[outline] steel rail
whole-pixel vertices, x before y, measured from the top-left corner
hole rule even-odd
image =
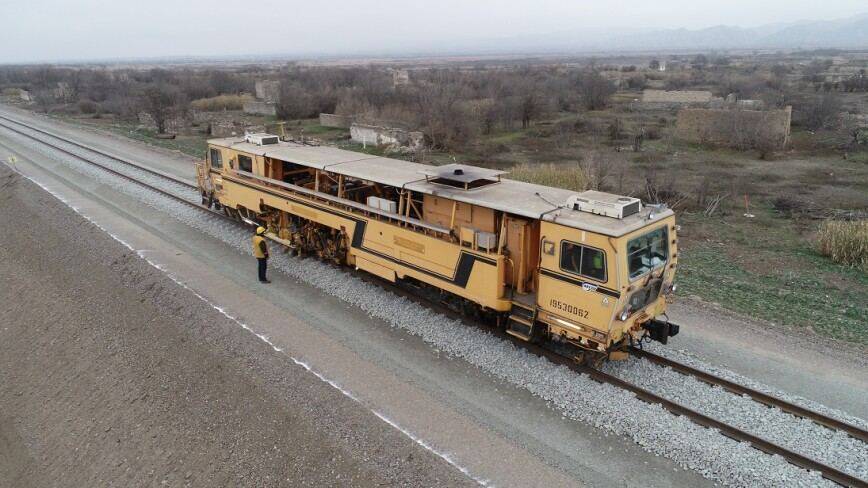
[[[859,427],[800,406],[748,387],[714,375],[707,372],[650,352],[633,347],[629,352],[638,357],[644,358],[659,365],[668,367],[685,375],[694,377],[699,380],[708,384],[721,387],[735,394],[748,396],[753,400],[771,407],[776,407],[785,412],[795,416],[808,419],[818,424],[831,429],[844,432],[861,441],[868,443],[868,431]]]
[[[650,404],[658,404],[674,415],[683,416],[698,425],[717,430],[723,435],[740,442],[745,442],[760,451],[770,455],[778,455],[793,465],[807,470],[819,472],[824,478],[846,487],[868,488],[868,483],[847,473],[812,459],[738,428],[712,418],[605,372],[580,364],[575,360],[539,345],[520,340],[498,328],[475,320],[471,320],[445,305],[414,293],[384,279],[358,271],[353,272],[364,280],[382,287],[399,295],[416,301],[450,317],[460,319],[464,323],[488,332],[497,337],[511,342],[517,347],[537,356],[545,358],[554,364],[565,366],[576,372],[587,375],[595,381],[612,385],[633,393],[637,398]]]
[[[40,139],[32,135],[10,126],[0,123],[0,127],[2,127],[31,139],[68,155],[97,167],[114,175],[122,178],[156,192],[162,195],[195,208],[235,221],[222,213],[217,212],[151,184],[146,183],[133,177],[77,154],[55,144]],[[154,173],[160,176],[164,176],[176,183],[176,181],[170,177],[158,173]],[[133,165],[138,168],[138,165]],[[0,118],[6,118],[1,116]]]
[[[64,142],[86,150],[117,161],[153,175],[173,181],[174,183],[195,189],[196,185],[178,178],[141,165],[118,156],[107,153],[103,151],[71,140],[40,128],[30,125],[0,114],[0,119],[5,120]],[[57,149],[63,149],[49,143],[45,143]],[[13,128],[3,125],[8,129],[21,133]],[[68,151],[64,150],[68,154],[75,155]]]
[[[868,488],[868,483],[844,472],[814,460],[718,420],[712,418],[609,374],[578,363],[573,359],[545,348],[540,345],[519,340],[500,329],[474,321],[470,321],[446,306],[410,292],[397,285],[369,274],[355,271],[355,275],[369,282],[400,295],[423,303],[432,308],[451,317],[461,317],[463,322],[484,330],[499,338],[508,340],[518,347],[538,356],[545,358],[554,364],[566,366],[572,370],[586,375],[595,381],[612,385],[633,393],[639,399],[651,404],[659,404],[672,414],[685,417],[698,425],[717,430],[723,435],[741,442],[747,442],[757,449],[771,455],[778,455],[790,463],[801,468],[818,472],[825,478],[840,485],[848,487]],[[58,146],[1,123],[1,126],[100,168],[120,177],[159,193],[170,198],[206,212],[239,223],[237,220],[149,184],[141,181]],[[128,163],[132,166],[177,182],[174,178],[142,168],[134,163]],[[48,134],[58,139],[69,142],[64,138]],[[103,155],[100,151],[93,151]]]

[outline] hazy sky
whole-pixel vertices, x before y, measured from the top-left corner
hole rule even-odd
[[[252,3],[222,0],[150,0],[128,1],[72,0],[0,0],[5,22],[0,29],[0,63],[188,55],[203,56],[286,53],[293,54],[331,54],[387,51],[394,52],[417,49],[431,51],[441,42],[457,43],[462,41],[563,32],[627,29],[699,28],[722,24],[749,27],[763,24],[804,20],[829,20],[867,12],[866,0],[825,0],[820,8],[815,0],[730,0],[726,1],[672,0],[498,0],[364,1],[330,0],[322,1],[266,0]]]

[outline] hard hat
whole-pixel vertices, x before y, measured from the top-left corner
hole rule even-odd
[[[261,235],[265,233],[266,231],[267,230],[263,227],[259,226],[258,228],[257,226],[256,233],[257,235]]]

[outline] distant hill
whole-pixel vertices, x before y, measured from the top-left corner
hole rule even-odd
[[[455,45],[450,47],[474,50],[523,52],[614,51],[706,50],[715,49],[802,49],[829,48],[868,48],[868,13],[853,17],[829,21],[804,21],[792,23],[770,24],[752,28],[744,28],[724,25],[694,30],[684,28],[660,30],[648,30],[618,33],[581,31],[552,33],[545,35],[527,36],[482,40],[471,45]]]
[[[868,14],[850,18],[831,21],[802,22],[791,24],[774,24],[751,28],[743,28],[727,26],[718,26],[697,30],[679,29],[648,32],[634,35],[616,36],[599,45],[618,50],[631,49],[701,49],[786,48],[868,48]]]

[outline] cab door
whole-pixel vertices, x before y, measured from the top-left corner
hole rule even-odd
[[[506,248],[509,252],[511,266],[507,267],[506,281],[519,295],[535,291],[535,273],[538,261],[539,221],[530,222],[524,219],[512,216],[506,216],[505,228],[506,232]]]

